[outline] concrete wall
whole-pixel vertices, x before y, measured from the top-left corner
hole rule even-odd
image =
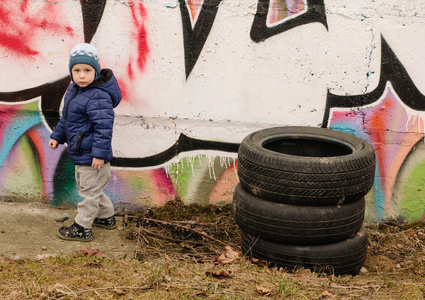
[[[360,136],[373,144],[378,158],[375,187],[367,197],[367,219],[377,221],[396,218],[409,221],[422,219],[425,212],[425,169],[423,112],[425,108],[425,2],[421,0],[398,1],[392,0],[143,0],[134,1],[18,0],[0,2],[0,69],[2,73],[0,84],[0,197],[5,198],[35,200],[57,205],[73,205],[80,200],[73,179],[74,170],[63,145],[58,152],[50,150],[47,144],[51,130],[59,120],[62,97],[69,82],[67,62],[69,50],[77,43],[90,42],[97,47],[101,55],[101,66],[114,69],[125,98],[117,109],[113,143],[115,157],[112,177],[106,191],[118,206],[160,205],[177,195],[187,203],[207,203],[230,202],[236,181],[237,144],[251,131],[273,126],[296,125],[334,128]]]

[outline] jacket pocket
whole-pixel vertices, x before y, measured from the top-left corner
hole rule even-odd
[[[84,133],[82,132],[81,131],[78,135],[78,137],[75,150],[76,150],[76,153],[81,156],[82,154],[81,144]]]

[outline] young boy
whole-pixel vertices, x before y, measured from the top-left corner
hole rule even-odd
[[[80,195],[84,200],[77,205],[77,214],[73,224],[68,227],[60,227],[58,233],[59,237],[66,240],[83,241],[87,242],[92,240],[92,225],[110,229],[116,228],[113,203],[102,190],[111,177],[110,162],[113,157],[111,143],[114,119],[114,109],[121,100],[121,91],[112,70],[100,68],[98,51],[92,45],[83,43],[75,46],[70,52],[69,69],[73,83],[69,86],[65,95],[62,117],[50,137],[49,147],[53,149],[57,148],[59,144],[67,143],[67,148],[70,159],[75,165],[75,177]]]

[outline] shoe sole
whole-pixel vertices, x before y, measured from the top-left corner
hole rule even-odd
[[[92,226],[99,227],[105,229],[112,230],[117,228],[117,224],[110,226],[99,224],[97,224],[93,223]]]
[[[65,236],[58,232],[57,234],[59,238],[63,239],[64,240],[72,241],[89,242],[93,240],[93,237],[88,238],[86,239],[78,238],[74,238]]]

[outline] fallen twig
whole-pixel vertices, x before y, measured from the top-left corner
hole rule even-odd
[[[196,242],[197,241],[184,240],[176,239],[160,235],[152,232],[144,228],[141,227],[137,228],[137,230],[140,235],[140,231],[142,231],[149,235],[162,239],[178,243],[186,242],[184,243],[191,243],[199,245],[203,245],[206,243]]]
[[[168,225],[181,228],[192,231],[204,237],[214,241],[224,246],[228,246],[229,245],[209,235],[204,232],[199,231],[188,226],[179,224],[174,222],[164,221],[147,218],[140,218],[143,220],[149,222],[153,222],[164,225]]]
[[[214,241],[224,246],[228,246],[229,245],[209,235],[204,232],[197,230],[186,225],[182,225],[176,222],[164,221],[155,219],[131,216],[126,213],[124,215],[124,225],[127,225],[129,220],[133,219],[137,219],[138,221],[142,220],[148,222],[153,222],[159,224],[172,226],[189,230],[202,236],[209,239]],[[192,224],[188,222],[187,220],[187,223]]]
[[[110,287],[96,288],[83,290],[75,291],[69,291],[69,292],[61,290],[56,287],[56,291],[60,292],[63,295],[72,295],[84,293],[88,292],[92,292],[104,290],[110,290],[117,291],[117,289],[124,290],[146,290],[151,289],[151,286],[149,285],[145,286],[135,287]],[[59,296],[61,295],[57,295],[55,296]]]

